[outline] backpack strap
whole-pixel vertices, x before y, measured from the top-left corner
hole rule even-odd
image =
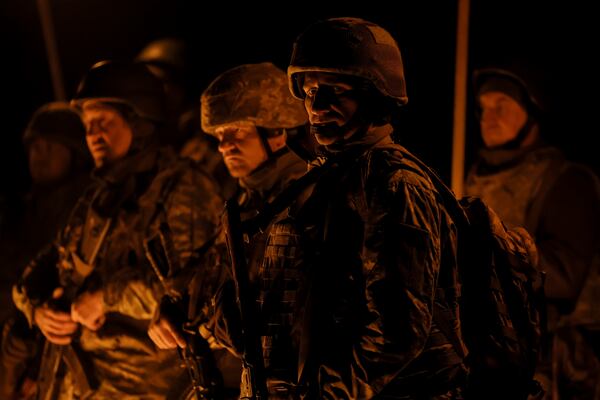
[[[305,174],[290,184],[274,199],[270,202],[266,203],[260,212],[253,217],[243,221],[241,225],[242,231],[251,235],[255,233],[264,231],[275,216],[280,213],[288,207],[299,197],[301,193],[314,183],[327,171],[338,165],[328,161],[320,167],[313,168]]]

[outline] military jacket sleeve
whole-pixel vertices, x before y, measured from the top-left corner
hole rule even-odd
[[[390,382],[423,351],[432,326],[432,317],[437,280],[441,263],[442,221],[446,213],[428,179],[412,171],[402,169],[394,171],[388,179],[381,180],[369,201],[362,257],[366,296],[367,318],[358,343],[354,346],[353,393],[358,398],[370,398]]]
[[[537,228],[534,233],[541,257],[541,268],[547,272],[545,290],[549,299],[574,302],[580,291],[592,261],[594,254],[598,254],[598,247],[600,243],[600,195],[598,182],[592,171],[577,165],[570,165],[556,181],[545,197],[543,208]]]
[[[163,175],[172,174],[169,178],[160,175],[155,179],[158,183],[152,185],[148,193],[140,199],[140,205],[149,209],[153,208],[159,196],[152,192],[162,189],[161,179],[176,179],[161,210],[145,232],[138,240],[138,247],[144,247],[140,242],[156,233],[159,224],[166,222],[175,257],[168,275],[178,277],[172,281],[182,289],[189,279],[188,264],[194,251],[206,245],[214,237],[218,224],[218,220],[222,204],[215,185],[205,173],[186,163],[190,167],[185,167],[176,174],[170,171]],[[122,282],[107,281],[105,288],[105,299],[108,309],[136,316],[152,314],[156,308],[157,300],[162,295],[162,290],[154,273],[144,258],[142,263],[145,267],[144,274],[149,276],[132,279],[124,288]],[[145,257],[144,251],[140,249],[141,257]]]
[[[206,174],[198,170],[191,168],[182,174],[177,185],[168,199],[166,206],[167,219],[173,238],[173,244],[181,265],[185,265],[195,250],[201,248],[215,236],[219,223],[219,219],[223,205],[223,201],[219,195],[217,186]]]

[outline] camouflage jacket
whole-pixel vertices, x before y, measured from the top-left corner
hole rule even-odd
[[[205,263],[213,272],[212,277],[203,270],[197,275],[191,285],[190,292],[199,294],[191,296],[198,299],[198,304],[206,304],[204,313],[198,312],[207,321],[202,327],[205,336],[210,335],[215,339],[214,346],[225,347],[237,355],[241,356],[239,314],[234,293],[231,273],[229,253],[226,237],[226,227],[223,226],[220,234],[206,258]],[[275,153],[272,159],[261,166],[251,174],[240,181],[240,191],[234,199],[240,204],[241,219],[250,218],[257,214],[265,203],[272,200],[293,181],[304,175],[307,169],[306,162],[288,149],[284,149]],[[249,238],[245,245],[245,254],[250,269],[249,273],[253,290],[260,286],[258,280],[259,260],[262,260],[265,247],[265,237],[262,233]],[[201,297],[215,292],[214,298]],[[246,299],[253,302],[257,299]]]
[[[258,321],[269,391],[274,398],[336,398],[368,399],[380,394],[402,398],[419,395],[429,398],[457,386],[453,376],[462,370],[462,364],[451,345],[433,322],[434,300],[454,309],[458,304],[437,299],[438,289],[456,289],[456,229],[427,174],[421,170],[407,151],[390,140],[391,127],[385,126],[368,132],[364,140],[331,157],[321,168],[328,168],[290,207],[275,217],[263,234],[257,237],[264,247],[263,256],[250,261],[251,279],[256,283],[258,296]],[[225,316],[220,338],[236,346],[235,327]],[[226,298],[232,291],[223,285],[214,303],[225,312],[233,308]]]
[[[53,267],[58,267],[59,282],[64,285],[73,284],[79,265],[95,258],[93,270],[82,285],[85,290],[103,289],[107,320],[97,333],[81,327],[78,343],[91,362],[100,386],[92,398],[97,399],[134,398],[163,399],[186,378],[186,371],[178,366],[178,357],[175,351],[158,351],[147,336],[147,326],[155,311],[162,292],[145,257],[143,241],[154,234],[161,223],[166,223],[171,234],[174,249],[180,266],[185,264],[195,249],[204,245],[215,233],[222,202],[211,179],[188,161],[180,160],[170,153],[161,151],[141,154],[128,160],[90,187],[74,209],[67,227],[62,231],[54,246],[43,253],[27,267],[21,282],[14,290],[14,301],[32,323],[34,306],[42,303],[53,288],[44,278]],[[62,398],[72,398],[76,389],[67,373],[61,389]],[[31,282],[38,282],[37,288],[31,290]],[[104,241],[97,240],[105,232]]]
[[[558,149],[539,143],[529,148],[509,151],[486,151],[481,153],[481,157],[468,174],[465,188],[466,194],[480,197],[495,210],[504,221],[511,225],[525,227],[534,237],[540,253],[540,268],[547,273],[545,288],[549,303],[548,318],[550,329],[554,329],[560,316],[571,312],[581,291],[600,242],[600,191],[594,172],[581,165],[567,161]]]

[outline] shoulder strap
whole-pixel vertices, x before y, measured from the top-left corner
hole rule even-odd
[[[324,165],[312,169],[304,175],[289,185],[274,199],[263,207],[256,216],[242,222],[241,227],[243,232],[251,234],[261,231],[264,231],[275,215],[278,214],[291,205],[294,200],[307,188],[313,183],[317,181],[323,174],[337,164],[327,161]]]
[[[448,187],[434,170],[412,154],[407,153],[409,159],[413,162],[426,173],[443,200],[444,205],[448,210],[453,218],[455,218],[455,223],[460,226],[468,223],[468,219],[459,201],[455,196],[451,189]],[[409,166],[404,166],[401,168],[412,170]]]

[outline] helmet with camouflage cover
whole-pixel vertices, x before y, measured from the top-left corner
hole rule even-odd
[[[201,95],[201,122],[203,131],[213,135],[217,126],[235,122],[246,121],[274,133],[282,133],[281,128],[294,128],[307,123],[307,116],[302,103],[292,97],[289,93],[286,74],[270,62],[255,64],[247,64],[235,67],[223,73],[214,80]]]
[[[335,18],[313,23],[296,40],[288,69],[289,89],[296,98],[303,99],[301,76],[303,72],[328,72],[352,76],[364,79],[371,83],[384,96],[392,99],[399,105],[406,104],[408,100],[406,89],[402,58],[398,45],[392,36],[385,30],[374,23],[357,18]]]
[[[130,108],[138,116],[154,122],[162,122],[165,118],[165,103],[163,83],[142,63],[135,63],[111,61],[102,61],[93,65],[80,83],[76,94],[71,103],[80,108],[85,101],[93,100],[110,104],[122,105]]]

